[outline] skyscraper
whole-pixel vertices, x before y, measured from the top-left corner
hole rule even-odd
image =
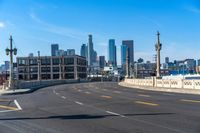
[[[134,41],[132,40],[124,40],[123,42],[122,40],[122,45],[125,45],[128,49],[128,55],[130,63],[130,64],[134,64]],[[126,58],[126,54],[125,57],[122,58]],[[124,55],[123,54],[123,56],[124,56]]]
[[[69,56],[75,55],[75,49],[67,49],[67,55],[71,55]]]
[[[56,56],[56,51],[60,50],[59,49],[59,45],[57,44],[52,44],[51,47],[51,56]]]
[[[91,66],[93,65],[94,62],[95,64],[97,56],[97,52],[95,51],[94,50],[93,46],[92,35],[89,35],[88,44],[87,49],[88,47],[88,58],[87,56],[88,61],[88,65]]]
[[[169,63],[169,57],[165,57],[165,63]]]
[[[99,56],[99,64],[100,68],[104,68],[105,64],[105,56]]]
[[[87,48],[86,44],[82,44],[80,54],[81,52],[81,56],[86,57],[87,57]]]
[[[115,40],[114,39],[110,39],[109,41],[108,48],[108,63],[112,65],[113,66],[117,66],[116,55],[116,49]]]
[[[89,35],[88,44],[88,65],[91,66],[92,64],[92,58],[93,48],[92,35]]]
[[[121,64],[122,66],[126,64],[126,52],[127,46],[125,45],[121,45]]]

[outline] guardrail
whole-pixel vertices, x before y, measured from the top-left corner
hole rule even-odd
[[[177,79],[159,79],[153,78],[151,79],[125,79],[124,83],[125,82],[136,86],[145,86],[154,87],[171,88],[176,88],[193,89],[200,89],[200,80],[191,80],[179,79],[181,80]]]

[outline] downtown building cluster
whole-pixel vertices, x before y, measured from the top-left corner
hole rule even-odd
[[[94,46],[92,38],[92,35],[89,35],[88,44],[82,44],[80,52],[80,55],[87,58],[88,64],[88,68],[89,74],[97,74],[102,72],[103,71],[107,71],[112,75],[116,74],[117,75],[125,75],[125,71],[126,59],[127,53],[129,57],[129,63],[133,68],[134,62],[134,41],[132,40],[126,40],[122,41],[121,50],[121,61],[122,67],[119,67],[117,63],[117,48],[116,44],[115,39],[109,39],[108,42],[108,50],[107,48],[108,53],[107,62],[105,56],[106,55],[100,55],[98,58],[97,53],[94,49]]]

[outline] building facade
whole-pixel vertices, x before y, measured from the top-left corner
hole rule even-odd
[[[122,45],[125,45],[128,49],[128,55],[130,63],[130,64],[134,64],[134,41],[132,40],[124,40],[123,42],[122,40]],[[125,57],[122,58],[126,58],[126,54]],[[123,55],[124,55],[124,54],[123,53]]]
[[[87,45],[86,44],[82,44],[81,48],[80,55],[87,58],[87,54],[88,56],[87,51]]]
[[[86,59],[85,57],[74,55],[76,56],[51,56],[31,57],[17,57],[17,62],[18,66],[17,69],[18,73],[17,75],[17,79],[22,80],[41,80],[60,79],[85,79],[87,76],[87,72]]]
[[[94,50],[93,43],[92,35],[89,35],[88,44],[87,49],[88,47],[88,52],[87,50],[88,56],[87,58],[88,62],[88,66],[93,66],[91,65],[96,64],[97,58],[97,52]]]
[[[75,55],[75,49],[67,49],[67,55],[71,56]]]
[[[101,69],[105,67],[105,56],[99,56],[99,65]]]
[[[60,50],[59,49],[59,45],[57,44],[52,44],[51,47],[51,56],[56,56],[56,51]]]
[[[121,64],[122,66],[126,64],[126,52],[127,46],[125,45],[121,45]]]
[[[114,39],[110,39],[109,41],[108,48],[108,63],[113,66],[117,66],[117,62],[116,49],[115,40]]]

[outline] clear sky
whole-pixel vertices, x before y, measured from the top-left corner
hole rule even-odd
[[[165,56],[169,56],[171,60],[176,59],[180,60],[187,58],[191,58],[200,59],[200,4],[199,0],[0,0],[0,62],[9,59],[5,54],[5,49],[9,44],[9,35],[12,34],[14,41],[14,45],[19,49],[18,56],[27,56],[29,52],[36,54],[39,49],[42,55],[50,55],[50,43],[58,43],[62,49],[74,48],[79,55],[82,42],[87,44],[88,34],[93,34],[94,48],[98,51],[98,56],[103,55],[107,56],[108,39],[112,38],[116,39],[118,64],[120,64],[120,49],[121,41],[124,40],[131,39],[135,41],[135,59],[141,58],[152,61],[155,50],[154,46],[156,42],[156,31],[159,30],[161,34],[161,41],[163,45],[162,52],[162,60]]]

